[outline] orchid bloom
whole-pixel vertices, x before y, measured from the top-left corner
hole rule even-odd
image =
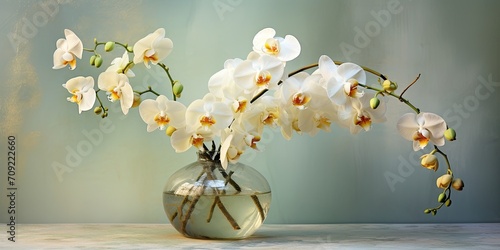
[[[81,41],[77,35],[72,31],[68,29],[64,30],[66,40],[62,38],[57,40],[56,45],[57,48],[53,55],[53,65],[54,63],[53,69],[59,69],[63,68],[67,65],[69,65],[71,70],[76,69],[76,58],[82,59],[83,45]]]
[[[128,53],[126,50],[122,56],[123,57],[118,57],[114,59],[111,63],[111,67],[110,65],[106,70],[106,71],[110,71],[118,73],[122,73],[126,75],[128,78],[133,77],[136,75],[130,69],[129,62],[130,64]]]
[[[188,130],[188,127],[184,126],[176,130],[171,136],[171,144],[174,149],[177,153],[185,152],[186,151],[193,146],[200,150],[204,150],[203,146],[205,141],[211,141],[214,135],[211,131],[207,131],[201,128],[197,130]]]
[[[288,106],[288,114],[291,114],[292,121],[284,124],[290,124],[295,131],[308,133],[312,135],[316,134],[320,129],[329,130],[331,122],[333,121],[333,114],[336,114],[335,108],[327,96],[327,92],[320,83],[321,77],[316,74],[310,75],[304,72],[301,72],[285,80],[285,81],[280,87],[279,96],[283,105]]]
[[[444,133],[447,128],[445,121],[439,116],[435,114],[422,112],[418,114],[408,113],[404,115],[400,118],[398,122],[397,127],[400,133],[404,138],[408,140],[413,141],[413,149],[417,151],[424,148],[428,143],[429,141],[437,146],[441,146],[445,144]]]
[[[244,89],[235,83],[233,78],[234,70],[243,60],[236,58],[238,59],[234,59],[226,60],[225,64],[223,69],[214,74],[209,80],[208,85],[209,91],[218,99],[220,99],[224,102],[228,103],[231,107],[234,113],[237,114],[244,112],[249,105],[252,97],[251,93],[245,93]]]
[[[133,90],[126,75],[108,71],[100,74],[98,80],[98,86],[100,90],[106,91],[108,96],[108,100],[112,102],[119,100],[121,106],[122,112],[126,115],[131,107],[134,101],[134,95]]]
[[[258,117],[261,124],[273,127],[279,126],[281,119],[281,114],[280,109],[279,100],[271,96],[263,96],[252,104],[252,110],[257,110],[259,113]]]
[[[159,28],[154,32],[149,34],[145,37],[136,42],[133,47],[134,54],[134,58],[133,62],[136,64],[143,62],[146,67],[150,68],[149,62],[156,65],[157,63],[165,58],[169,55],[173,48],[173,43],[171,39],[165,37],[165,31],[163,28]]]
[[[343,124],[350,128],[351,134],[355,134],[359,133],[362,129],[366,131],[370,130],[372,123],[380,123],[386,120],[385,114],[386,110],[385,102],[381,102],[379,106],[375,109],[370,108],[370,99],[368,96],[364,96],[358,99],[353,99],[349,100],[351,108],[345,108],[339,110],[339,116],[340,120],[345,122]]]
[[[72,96],[67,98],[68,101],[78,104],[79,113],[89,110],[93,107],[96,97],[96,93],[94,89],[94,79],[91,77],[85,77],[79,76],[68,80],[65,84],[61,85],[68,90],[68,92],[72,94]]]
[[[264,54],[274,56],[283,62],[286,62],[294,59],[300,54],[301,48],[299,41],[295,37],[291,35],[286,35],[285,38],[279,37],[275,37],[276,33],[274,29],[270,28],[265,28],[256,34],[253,40],[253,50],[260,54]]]
[[[194,101],[187,107],[186,114],[186,123],[189,128],[187,129],[197,131],[195,130],[201,129],[205,131],[210,131],[215,134],[219,136],[221,130],[229,126],[233,119],[233,113],[230,107],[226,104],[216,100],[215,96],[211,93],[207,93],[203,99],[199,99]]]
[[[283,75],[284,69],[284,64],[277,58],[267,55],[263,55],[256,57],[251,54],[248,59],[240,63],[234,70],[234,79],[235,83],[244,89],[245,93],[248,93],[252,95],[259,91],[266,89],[274,89]]]
[[[179,128],[185,126],[185,115],[186,107],[182,104],[178,102],[169,100],[166,96],[160,95],[154,100],[149,99],[145,100],[140,104],[139,109],[140,116],[147,125],[147,131],[151,132],[157,129],[163,130],[169,125],[175,128]]]
[[[282,102],[291,104],[298,109],[303,110],[307,108],[320,109],[328,107],[330,103],[325,90],[319,83],[319,76],[315,75],[310,75],[305,72],[301,72],[291,77],[287,78],[284,82],[280,87]]]
[[[328,97],[332,100],[332,102],[338,105],[342,105],[346,104],[348,98],[360,98],[365,94],[358,90],[359,83],[366,83],[366,73],[361,66],[351,63],[344,63],[337,67],[337,65],[327,56],[324,55],[319,58],[319,67],[317,72],[322,75],[324,83],[328,93]]]

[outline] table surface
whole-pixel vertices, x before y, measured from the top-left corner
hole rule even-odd
[[[15,243],[8,240],[9,235],[3,230],[3,239],[0,239],[0,249],[152,249],[235,249],[240,248],[251,249],[330,249],[334,248],[343,249],[428,249],[432,248],[449,249],[500,249],[500,223],[488,223],[484,224],[311,224],[289,225],[270,225],[264,224],[252,237],[242,240],[203,240],[186,238],[181,235],[169,224],[24,224],[16,225]]]

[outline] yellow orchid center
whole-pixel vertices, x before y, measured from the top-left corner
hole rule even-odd
[[[65,65],[69,64],[71,69],[74,69],[76,66],[76,59],[74,59],[70,61],[65,61],[64,63]]]
[[[270,73],[267,71],[263,71],[258,73],[255,78],[255,84],[259,87],[264,87],[268,85],[272,77]]]
[[[201,135],[197,134],[192,136],[191,137],[191,144],[197,148],[202,148],[204,140],[204,139]]]
[[[65,52],[62,57],[64,66],[65,65],[70,65],[70,68],[73,69],[76,67],[76,58],[72,53],[68,52]]]
[[[154,120],[159,126],[162,130],[169,124],[170,120],[168,116],[162,113],[158,113],[160,114],[155,115]]]
[[[304,107],[311,99],[311,97],[302,93],[297,93],[293,95],[292,100],[292,104],[297,107]]]
[[[150,62],[158,62],[159,59],[157,53],[153,50],[146,50],[143,57],[144,62],[148,64]]]
[[[235,102],[235,108],[234,112],[237,113],[241,113],[245,111],[248,104],[248,100],[244,99],[245,100],[240,100]]]
[[[357,80],[351,78],[346,82],[344,86],[344,90],[345,94],[351,97],[357,97],[358,93],[358,86],[359,84]]]
[[[269,112],[266,117],[264,117],[263,121],[262,119],[262,123],[265,125],[273,125],[275,121],[276,120],[277,120],[279,116],[277,112]]]
[[[424,135],[430,133],[426,130],[420,131],[421,130],[417,131],[413,134],[413,139],[414,141],[418,141],[421,148],[425,147],[428,144],[429,140],[429,138]]]
[[[82,100],[82,95],[79,90],[76,90],[72,91],[72,93],[73,95],[70,97],[66,99],[69,101],[75,103],[80,104],[80,103]]]
[[[251,140],[251,144],[250,147],[254,149],[257,149],[257,141],[258,143],[261,139],[261,137],[260,136],[256,136]]]
[[[328,118],[324,116],[318,116],[320,117],[316,118],[317,125],[315,126],[318,128],[323,129],[327,128],[331,126],[331,120]]]
[[[360,126],[366,131],[370,129],[371,125],[371,118],[367,116],[361,115],[363,116],[356,116],[355,119],[354,124]]]
[[[113,102],[120,99],[121,97],[121,92],[118,88],[117,86],[116,88],[110,89],[108,92],[108,100],[112,102]]]
[[[200,121],[201,125],[204,126],[210,127],[211,126],[215,124],[216,122],[216,120],[211,116],[202,116],[199,121]]]
[[[274,38],[270,38],[268,39],[267,39],[264,45],[265,51],[265,53],[272,55],[276,55],[279,54],[280,50],[280,46],[279,42],[275,39]]]

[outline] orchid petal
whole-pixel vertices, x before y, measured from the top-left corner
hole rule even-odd
[[[402,137],[408,140],[413,141],[413,133],[419,129],[419,127],[416,120],[416,115],[413,113],[408,113],[401,116],[401,117],[398,121],[397,126],[398,130]]]
[[[348,80],[352,78],[356,79],[357,81],[361,83],[365,83],[366,81],[366,74],[364,70],[360,66],[353,63],[344,63],[339,66],[338,65],[337,71],[340,76],[346,80]]]

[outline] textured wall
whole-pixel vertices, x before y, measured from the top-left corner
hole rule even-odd
[[[2,54],[0,61],[0,119],[2,147],[0,167],[0,221],[8,221],[7,172],[6,146],[8,136],[16,136],[16,156],[16,212],[18,223],[93,222],[167,222],[161,203],[161,192],[166,179],[177,169],[195,159],[194,150],[176,155],[162,132],[148,133],[135,108],[126,117],[114,112],[104,121],[89,111],[78,116],[77,108],[65,100],[68,93],[61,85],[69,78],[79,75],[97,76],[98,72],[87,66],[88,54],[84,56],[76,70],[52,70],[52,57],[56,39],[63,37],[63,28],[74,30],[88,48],[95,37],[103,41],[111,39],[132,43],[162,26],[174,43],[174,51],[165,61],[175,77],[184,83],[185,91],[181,101],[186,104],[204,95],[209,77],[222,68],[226,58],[243,57],[251,50],[253,35],[264,27],[274,27],[280,36],[293,33],[302,44],[302,56],[287,65],[288,71],[315,62],[324,53],[337,60],[351,61],[377,69],[405,87],[421,72],[421,79],[405,94],[421,108],[442,115],[458,133],[458,140],[443,147],[450,155],[455,174],[465,180],[465,191],[453,194],[454,204],[434,218],[422,213],[424,208],[434,205],[439,191],[435,188],[435,180],[440,174],[419,167],[409,142],[400,137],[395,128],[396,119],[410,110],[394,100],[390,100],[386,124],[373,126],[372,131],[353,136],[345,129],[333,125],[332,133],[320,133],[314,137],[296,136],[290,141],[285,141],[277,131],[267,131],[261,142],[262,152],[245,157],[244,161],[260,170],[270,181],[273,191],[273,202],[267,223],[392,222],[500,222],[499,165],[500,140],[498,107],[500,103],[500,77],[498,57],[500,53],[499,3],[495,1],[244,1],[237,0],[177,1],[74,1],[69,0],[3,1],[0,13],[0,47]],[[151,84],[167,92],[162,71],[144,72],[137,66],[135,80],[140,84]],[[53,167],[65,166],[72,171],[57,175]]]

